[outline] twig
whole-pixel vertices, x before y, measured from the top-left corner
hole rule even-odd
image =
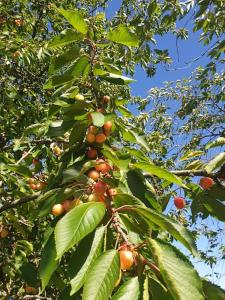
[[[20,159],[16,162],[16,165],[19,165],[21,161],[23,161],[28,155],[29,157],[29,155],[32,151],[34,148],[33,146],[29,151],[24,153]]]
[[[1,207],[0,208],[0,213],[1,213],[6,210],[9,209],[13,208],[17,206],[34,200],[42,193],[39,192],[34,195],[29,196],[19,199],[16,200],[12,202],[6,204]]]

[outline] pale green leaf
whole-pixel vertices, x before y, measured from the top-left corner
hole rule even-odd
[[[57,255],[57,258],[61,258],[63,254],[67,251],[73,246],[96,228],[96,227],[102,219],[105,213],[105,208],[104,204],[95,202],[96,203],[86,203],[78,206],[74,208],[65,215],[57,224],[55,228],[55,239]]]
[[[175,300],[205,300],[203,293],[201,280],[197,272],[192,265],[183,254],[179,251],[174,246],[170,245],[158,240],[148,239],[148,243],[151,249],[154,258],[162,276],[166,284],[168,289],[172,295]]]
[[[206,146],[206,148],[207,150],[212,148],[224,146],[225,144],[225,139],[224,137],[220,137],[218,138],[212,142],[208,143]]]
[[[220,167],[225,163],[225,152],[223,152],[219,154],[210,161],[209,162],[206,166],[205,169],[207,172],[208,173],[210,173],[214,171]]]
[[[172,183],[182,186],[184,186],[184,185],[181,179],[177,176],[173,174],[167,170],[161,167],[148,163],[143,162],[145,163],[139,162],[141,163],[135,163],[134,166],[145,172],[150,173],[148,174],[154,175],[162,179],[164,179]]]
[[[108,300],[114,288],[115,284],[119,277],[120,269],[120,264],[118,251],[114,250],[108,250],[98,257],[92,266],[86,278],[84,286],[82,300]]]
[[[138,277],[134,277],[125,282],[114,295],[113,294],[112,300],[138,300],[139,294],[139,284]]]
[[[138,47],[139,43],[139,40],[137,36],[132,30],[132,29],[125,25],[122,25],[122,24],[117,27],[111,30],[108,34],[108,39],[114,42],[128,46],[131,46]]]
[[[74,11],[71,10],[57,9],[67,20],[76,30],[83,34],[86,34],[88,30],[88,25],[86,21],[85,21],[83,17],[79,12],[74,10]]]

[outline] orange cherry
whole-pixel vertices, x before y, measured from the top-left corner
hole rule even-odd
[[[121,250],[120,252],[119,250],[120,261],[120,265],[122,270],[127,270],[131,269],[132,265],[133,267],[134,262],[133,253],[131,251],[127,250]]]
[[[87,153],[87,157],[90,159],[95,159],[97,157],[98,153],[96,149],[92,149],[92,148],[88,150]]]
[[[64,214],[64,208],[62,204],[55,204],[52,208],[52,213],[54,216],[58,216],[62,214],[63,212]]]
[[[101,133],[97,134],[95,137],[96,143],[101,144],[105,142],[106,141],[106,137],[105,134]]]
[[[99,172],[95,170],[91,170],[90,172],[89,170],[88,177],[94,180],[95,181],[97,181],[100,176]]]
[[[96,139],[96,136],[94,134],[90,133],[89,132],[86,136],[86,139],[88,143],[94,143]]]

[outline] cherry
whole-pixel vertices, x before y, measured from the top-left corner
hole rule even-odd
[[[95,135],[91,133],[89,133],[86,135],[86,139],[88,143],[94,143],[96,139]]]
[[[32,184],[29,185],[32,190],[37,190],[38,189],[37,184],[32,183]]]
[[[113,197],[117,195],[117,190],[113,188],[112,188],[108,190],[108,195],[113,198]]]
[[[55,204],[52,208],[52,213],[54,216],[58,216],[62,214],[64,212],[64,208],[62,204]]]
[[[16,51],[13,53],[13,57],[16,58],[19,56],[20,56],[20,51],[16,50],[18,51]]]
[[[91,124],[88,128],[88,133],[96,134],[98,130],[98,128],[96,126],[92,125]]]
[[[39,291],[35,288],[27,285],[25,288],[26,293],[33,294],[37,294],[38,292]]]
[[[22,26],[23,24],[23,20],[21,19],[15,19],[15,22],[16,26]]]
[[[99,194],[103,194],[102,195],[106,192],[107,188],[107,184],[106,183],[102,181],[98,181],[94,186],[93,189],[95,193],[99,195]]]
[[[6,238],[7,237],[9,233],[6,229],[2,228],[0,231],[0,237],[2,238]]]
[[[72,201],[68,200],[65,200],[62,204],[63,208],[65,211],[69,211],[71,209]]]
[[[111,130],[113,125],[111,121],[106,121],[108,122],[104,123],[103,128],[105,131],[110,131]]]
[[[199,183],[201,187],[205,190],[207,190],[211,188],[215,183],[213,179],[209,177],[205,177],[201,178]]]
[[[106,140],[106,135],[102,133],[98,133],[100,134],[97,134],[95,138],[96,142],[97,143],[101,144],[105,142]]]
[[[35,178],[29,178],[28,181],[29,184],[34,184],[36,182]]]
[[[99,172],[95,170],[91,170],[90,172],[89,170],[88,177],[94,180],[95,181],[97,181],[100,176]]]
[[[133,266],[134,262],[133,253],[131,251],[127,250],[121,250],[120,252],[119,250],[120,261],[120,265],[122,270],[128,270]]]
[[[87,153],[87,157],[90,159],[95,159],[97,157],[98,153],[96,149],[92,149],[92,148],[88,150]]]
[[[186,206],[186,202],[184,198],[180,197],[175,197],[174,200],[174,205],[175,205],[177,209],[182,209]]]
[[[103,159],[98,159],[100,160],[96,160],[97,164],[95,167],[96,170],[104,174],[110,171],[111,170],[111,166],[104,161]]]
[[[39,159],[35,159],[35,157],[32,161],[33,164],[36,165],[40,163]]]
[[[105,97],[104,95],[102,99],[104,103],[108,103],[110,100],[110,96],[105,95]]]

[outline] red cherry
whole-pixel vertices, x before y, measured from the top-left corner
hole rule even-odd
[[[111,170],[111,166],[104,161],[105,160],[100,159],[95,161],[97,162],[97,165],[95,167],[96,170],[104,174],[110,171]]]
[[[94,193],[99,194],[103,194],[105,193],[107,189],[107,185],[106,183],[102,181],[98,181],[94,186],[93,188],[94,192]]]
[[[182,209],[186,206],[186,202],[184,198],[180,197],[175,197],[174,200],[174,205],[175,205],[177,209]]]
[[[207,190],[211,188],[215,183],[213,179],[209,177],[205,177],[201,178],[199,183],[201,187],[205,190]]]
[[[33,164],[36,165],[40,163],[40,161],[39,160],[34,158],[32,161]]]
[[[92,149],[92,148],[88,150],[87,153],[87,157],[90,159],[95,159],[97,157],[98,153],[96,149]]]
[[[117,195],[117,190],[113,188],[112,188],[108,190],[108,195],[111,197],[113,197]]]

